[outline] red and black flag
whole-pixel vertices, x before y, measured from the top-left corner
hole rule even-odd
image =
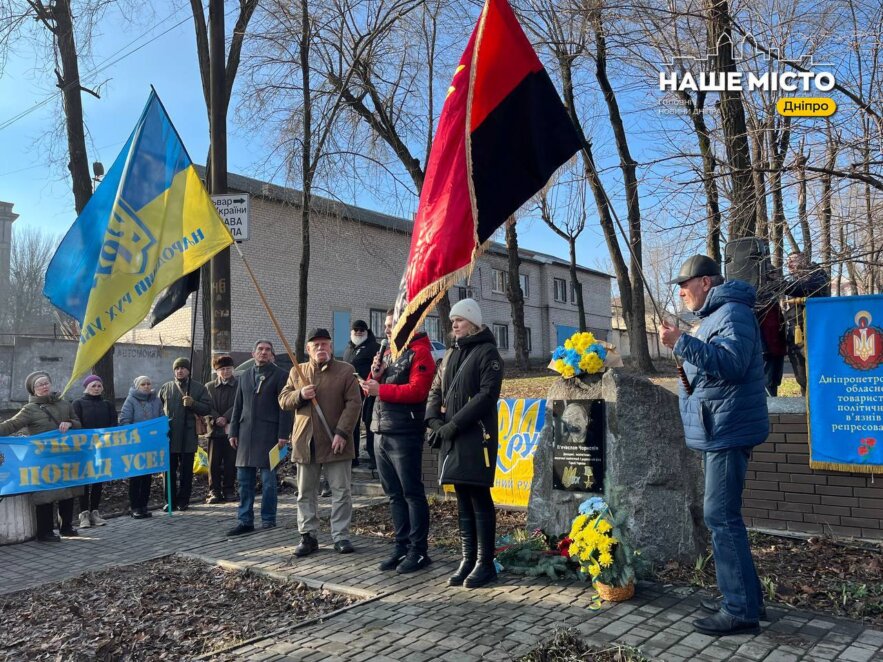
[[[410,253],[397,303],[392,342],[394,354],[403,349],[426,314],[454,283],[468,275],[489,238],[519,207],[544,186],[554,171],[580,149],[580,141],[554,86],[506,0],[487,0],[451,83],[433,143],[415,220]]]

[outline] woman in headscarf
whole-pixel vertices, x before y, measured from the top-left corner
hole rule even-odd
[[[153,389],[151,379],[146,376],[139,376],[135,380],[121,409],[119,420],[119,425],[127,425],[160,417],[163,413],[163,406]],[[129,479],[129,494],[131,517],[135,519],[143,519],[153,516],[148,509],[152,477],[151,473],[133,477]]]
[[[74,412],[71,404],[52,391],[52,383],[49,374],[43,371],[35,371],[28,375],[25,382],[26,389],[29,395],[29,401],[10,419],[0,424],[0,436],[7,436],[21,431],[30,436],[54,430],[64,433],[73,428],[80,428],[81,424]],[[38,502],[36,506],[37,540],[43,542],[55,542],[61,540],[54,532],[54,500],[45,500],[53,494],[36,492],[34,497]],[[58,509],[61,520],[60,536],[71,537],[78,535],[72,524],[73,519],[74,499],[70,497],[58,501]]]
[[[428,399],[426,414],[427,423],[432,432],[429,443],[439,450],[439,484],[453,484],[457,496],[462,554],[462,561],[457,572],[447,580],[449,585],[477,588],[494,581],[497,575],[494,559],[495,545],[495,510],[490,491],[494,483],[498,441],[497,405],[503,378],[503,363],[493,334],[482,322],[482,314],[477,302],[471,299],[463,299],[453,306],[450,313],[453,331],[453,345],[447,352],[435,377]]]

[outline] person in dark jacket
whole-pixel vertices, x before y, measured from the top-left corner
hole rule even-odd
[[[680,296],[685,306],[700,318],[700,326],[692,337],[665,323],[662,330],[662,342],[681,358],[690,389],[681,386],[679,402],[687,446],[704,453],[705,475],[704,519],[712,535],[712,546],[721,601],[702,601],[702,607],[715,614],[694,621],[695,630],[715,636],[758,632],[762,605],[762,594],[741,512],[741,497],[752,448],[765,440],[769,430],[760,330],[753,312],[755,289],[743,281],[723,282],[717,262],[706,256],[698,255],[687,259],[673,283],[680,285]]]
[[[380,350],[380,346],[374,334],[364,320],[355,320],[351,327],[351,338],[344,352],[342,360],[352,365],[361,380],[367,379],[371,370],[372,363]],[[360,426],[364,421],[366,432],[366,439],[365,448],[370,459],[369,466],[373,471],[376,467],[376,462],[374,444],[374,433],[371,428],[372,414],[375,400],[373,396],[367,396],[363,393],[361,418],[357,420],[354,432],[354,447],[355,457],[352,462],[353,467],[359,465]]]
[[[152,380],[147,376],[138,376],[135,380],[121,409],[119,417],[119,425],[127,425],[157,418],[163,415],[163,404],[152,389]],[[129,481],[129,496],[131,515],[132,519],[143,519],[152,517],[152,513],[148,509],[152,478],[151,474],[133,476]]]
[[[290,438],[292,427],[292,415],[280,409],[279,399],[288,379],[287,373],[274,364],[274,352],[272,342],[265,340],[260,340],[255,343],[253,352],[254,366],[240,375],[237,383],[234,405],[230,420],[229,443],[236,451],[236,462],[240,493],[238,513],[239,522],[227,535],[240,535],[254,530],[254,515],[253,510],[256,488],[257,471],[260,470],[262,488],[261,511],[262,528],[267,529],[276,527],[277,501],[277,477],[275,468],[270,469],[269,452],[275,446],[284,447]]]
[[[808,260],[805,254],[797,251],[790,254],[787,261],[790,276],[785,283],[784,292],[788,297],[799,298],[830,297],[830,277],[826,270],[819,265]],[[805,307],[803,303],[790,303],[785,310],[787,346],[787,352],[796,380],[800,386],[802,395],[806,396],[806,358],[804,352],[805,331],[802,327]]]
[[[427,541],[430,523],[429,510],[422,478],[422,449],[424,440],[426,401],[436,370],[428,335],[418,332],[396,360],[378,357],[371,369],[372,378],[362,383],[363,392],[375,398],[372,426],[377,436],[377,466],[382,487],[389,500],[395,532],[395,548],[391,556],[380,564],[381,571],[395,570],[402,575],[427,567],[431,563]],[[389,310],[385,320],[386,338],[392,337],[393,311]]]
[[[36,371],[26,377],[25,385],[30,399],[12,418],[0,423],[0,436],[6,436],[22,431],[27,435],[35,435],[45,432],[56,430],[63,433],[72,428],[80,428],[81,425],[70,403],[51,391],[52,385],[50,376],[45,371]],[[45,492],[37,492],[35,496],[39,501],[36,505],[37,540],[41,542],[55,542],[61,540],[54,532],[54,506],[57,495],[54,499],[52,492],[60,492],[55,490]],[[73,537],[78,535],[73,523],[74,498],[70,497],[57,500],[61,526],[59,532],[62,537]]]
[[[236,450],[229,442],[228,430],[233,411],[237,387],[237,378],[233,375],[234,361],[229,355],[223,355],[215,358],[213,362],[216,378],[205,385],[212,403],[212,410],[208,418],[209,494],[206,500],[207,504],[220,503],[235,499],[236,459]]]
[[[490,490],[494,483],[498,443],[498,402],[503,376],[503,364],[492,332],[482,324],[482,314],[477,302],[471,299],[463,299],[453,306],[450,313],[453,330],[453,346],[448,350],[434,379],[427,403],[426,420],[431,431],[430,444],[439,449],[439,484],[453,484],[457,496],[462,560],[457,572],[449,578],[448,585],[477,588],[495,580],[497,575],[494,560],[496,523],[494,506]]]
[[[211,401],[205,387],[198,382],[193,382],[190,377],[191,364],[187,358],[179,357],[173,363],[174,379],[164,384],[160,389],[158,395],[163,404],[163,412],[169,419],[171,491],[171,503],[165,504],[166,511],[173,508],[183,511],[188,509],[192,488],[194,458],[198,445],[196,426],[196,418],[208,415],[211,411]],[[168,480],[168,474],[164,474],[164,480]],[[169,491],[166,484],[165,489],[166,496]]]
[[[104,389],[103,383],[100,377],[96,375],[89,375],[83,380],[84,395],[72,403],[73,409],[85,429],[93,429],[118,426],[118,418],[114,404],[102,397]],[[79,528],[87,528],[106,525],[106,520],[102,519],[98,509],[101,501],[103,483],[98,482],[85,485],[80,500]]]

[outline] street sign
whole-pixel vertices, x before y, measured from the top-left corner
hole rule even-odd
[[[231,193],[210,196],[220,216],[227,226],[233,237],[237,241],[244,241],[249,239],[249,212],[250,198],[248,193]]]

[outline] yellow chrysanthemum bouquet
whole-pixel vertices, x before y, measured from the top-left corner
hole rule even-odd
[[[581,504],[578,514],[574,520],[569,534],[566,539],[570,541],[567,551],[571,560],[579,564],[581,574],[592,581],[615,587],[625,587],[634,582],[635,573],[632,561],[636,554],[624,538],[620,524],[614,519],[609,507],[601,497],[592,497]]]
[[[582,374],[594,374],[604,372],[607,350],[604,345],[597,341],[591,332],[577,332],[556,348],[552,355],[552,360],[549,367],[559,373],[566,379]]]

